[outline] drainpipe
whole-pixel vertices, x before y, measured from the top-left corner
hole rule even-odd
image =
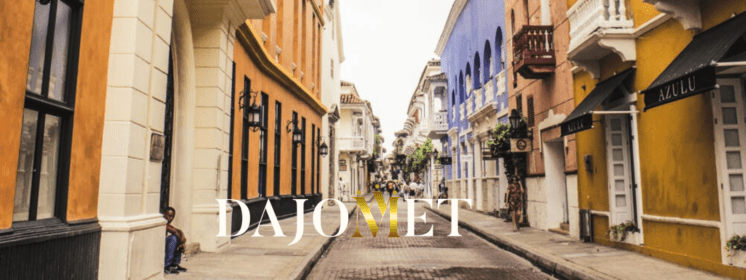
[[[551,25],[551,21],[550,6],[549,0],[541,0],[541,25]]]

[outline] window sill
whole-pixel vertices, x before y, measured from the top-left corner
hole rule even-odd
[[[10,231],[0,235],[0,248],[41,242],[49,240],[70,237],[99,231],[102,229],[95,219],[66,223],[56,218],[48,219],[34,221],[14,222],[12,228],[4,231]]]

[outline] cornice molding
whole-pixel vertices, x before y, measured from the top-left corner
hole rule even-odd
[[[327,114],[327,109],[317,98],[312,95],[308,89],[277,63],[274,60],[263,46],[257,32],[253,28],[248,20],[238,28],[236,38],[246,50],[248,55],[261,71],[285,86],[296,96],[302,100],[318,113],[322,115]]]
[[[468,0],[456,0],[453,5],[450,12],[446,23],[442,32],[436,48],[435,52],[438,56],[442,56],[442,54],[449,39],[455,25],[460,15],[465,7]]]

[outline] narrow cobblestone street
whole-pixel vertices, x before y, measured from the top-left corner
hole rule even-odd
[[[388,212],[383,221],[379,220],[380,212],[374,201],[368,203],[379,225],[379,231],[376,238],[372,238],[372,234],[366,224],[363,215],[353,214],[346,232],[335,240],[328,250],[315,266],[309,275],[308,279],[492,279],[552,279],[549,275],[543,273],[529,262],[499,248],[464,229],[459,228],[460,237],[448,237],[451,230],[450,222],[424,209],[425,202],[417,202],[414,217],[420,216],[426,212],[427,223],[423,223],[420,219],[416,219],[415,233],[419,235],[427,232],[432,224],[434,237],[406,237],[408,209],[405,202],[400,199],[398,207],[398,231],[401,238],[387,238],[390,230]],[[356,217],[360,227],[360,231],[365,238],[350,238],[355,231]],[[445,204],[440,207],[451,207]]]

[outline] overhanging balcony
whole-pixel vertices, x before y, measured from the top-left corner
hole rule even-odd
[[[556,62],[553,38],[553,26],[539,26],[525,25],[513,36],[514,56],[513,67],[515,72],[527,79],[539,79],[544,78],[552,74],[555,70]]]
[[[431,114],[430,119],[430,126],[431,128],[428,134],[428,138],[440,138],[446,135],[448,128],[447,115],[447,111],[442,111]]]
[[[360,136],[354,136],[350,137],[339,137],[339,147],[340,151],[365,151],[366,149],[364,138]]]
[[[595,78],[599,77],[600,71],[599,60],[612,52],[618,54],[623,61],[635,61],[636,55],[633,20],[627,16],[626,0],[579,0],[566,12],[570,23],[570,42],[568,57],[574,63],[587,71]]]

